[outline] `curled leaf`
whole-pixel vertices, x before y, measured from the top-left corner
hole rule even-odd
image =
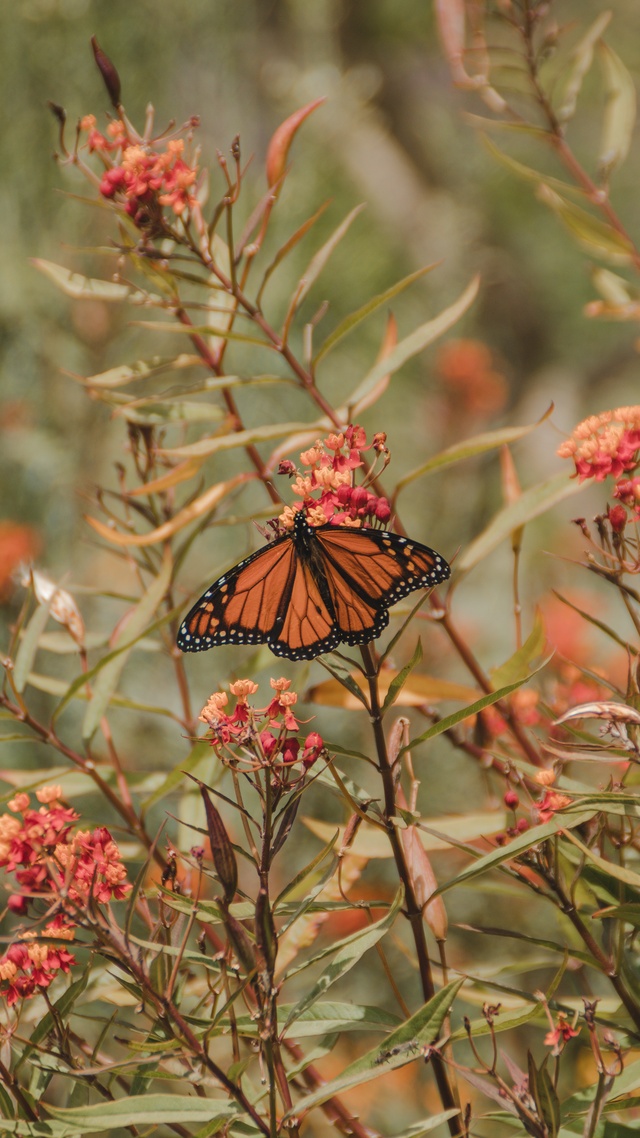
[[[268,146],[266,160],[266,172],[268,185],[272,187],[281,180],[285,172],[287,159],[289,150],[298,129],[305,120],[315,109],[326,101],[326,97],[320,97],[295,112],[284,121],[275,131]]]

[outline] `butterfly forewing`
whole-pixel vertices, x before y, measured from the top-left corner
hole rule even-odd
[[[325,526],[317,530],[317,538],[325,555],[336,575],[340,575],[352,591],[366,601],[378,612],[417,589],[431,587],[447,579],[450,574],[450,566],[436,551],[398,535],[379,530],[356,530],[339,527]]]
[[[294,549],[292,539],[286,538],[274,542],[251,556],[217,580],[202,596],[183,621],[178,634],[178,647],[183,651],[200,651],[224,643],[260,643],[266,641],[276,623],[280,611],[285,608],[287,591],[293,576],[294,562]]]

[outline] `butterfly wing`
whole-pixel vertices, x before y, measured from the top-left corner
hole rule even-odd
[[[180,627],[177,639],[178,647],[184,652],[198,652],[226,643],[263,643],[269,641],[275,630],[284,622],[288,609],[288,601],[296,576],[296,556],[293,537],[287,536],[278,539],[244,560],[210,586],[189,612]]]
[[[293,660],[313,658],[336,647],[343,637],[336,623],[334,608],[327,590],[324,585],[322,574],[313,573],[307,557],[299,554],[296,558],[291,589],[288,595],[282,621],[278,620],[272,634],[268,640],[269,646],[276,655],[283,656]]]
[[[429,588],[447,579],[451,568],[436,551],[398,535],[379,530],[342,527],[328,525],[316,528],[315,537],[322,555],[322,565],[326,579],[340,640],[352,645],[365,643],[379,636],[389,622],[389,607],[416,589]]]

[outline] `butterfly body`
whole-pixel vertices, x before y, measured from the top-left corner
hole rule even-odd
[[[301,510],[296,516],[293,529],[244,560],[211,585],[181,623],[177,643],[182,652],[198,652],[224,643],[265,644],[277,655],[294,659],[311,659],[334,648],[341,642],[351,645],[364,644],[378,637],[389,622],[389,607],[415,589],[431,587],[448,578],[450,570],[445,560],[432,549],[387,531],[331,525],[311,526]]]

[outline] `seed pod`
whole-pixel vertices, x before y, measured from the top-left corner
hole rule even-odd
[[[268,895],[265,889],[261,888],[257,896],[255,915],[255,926],[257,946],[264,960],[267,969],[271,974],[274,968],[277,952],[277,937]]]
[[[237,890],[237,864],[234,851],[220,814],[212,802],[206,788],[200,784],[201,792],[205,807],[209,837],[215,869],[224,891],[224,900],[227,905],[231,903]]]
[[[247,974],[252,973],[256,968],[255,952],[250,939],[243,925],[229,912],[224,909],[223,914],[223,920],[229,941],[237,957]]]
[[[92,35],[91,44],[96,64],[101,74],[108,94],[114,108],[119,109],[121,101],[121,82],[117,70],[112,62],[103,50],[99,47],[96,37]]]

